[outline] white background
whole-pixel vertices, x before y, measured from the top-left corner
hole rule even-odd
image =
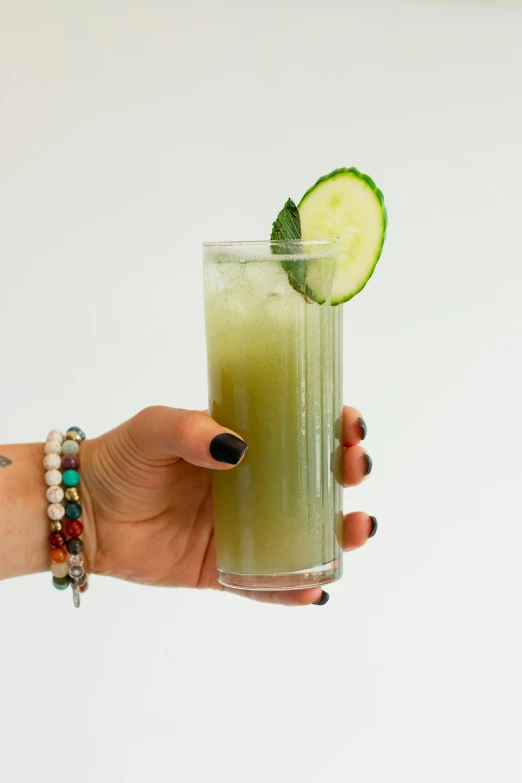
[[[516,2],[358,2],[346,0],[237,2],[0,0],[0,127],[1,401],[0,442],[43,439],[50,428],[79,424],[93,437],[151,403],[204,407],[206,387],[200,256],[202,240],[264,238],[286,197],[298,199],[317,177],[340,165],[355,165],[375,178],[387,197],[390,236],[376,274],[363,294],[346,306],[345,398],[365,413],[375,471],[363,487],[345,493],[345,509],[362,508],[379,517],[379,533],[365,549],[346,558],[346,575],[325,607],[293,610],[254,604],[232,596],[144,588],[96,577],[80,613],[40,575],[0,584],[0,777],[2,781],[212,781],[216,783],[337,780],[371,783],[522,781],[520,450],[521,424],[522,10]]]

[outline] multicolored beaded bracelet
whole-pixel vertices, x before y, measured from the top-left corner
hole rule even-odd
[[[88,579],[81,554],[84,547],[81,537],[83,530],[83,525],[80,519],[82,512],[78,487],[80,482],[79,467],[79,445],[86,436],[79,427],[70,427],[65,434],[58,430],[52,430],[47,437],[44,460],[45,480],[48,487],[46,494],[49,505],[47,512],[50,519],[50,553],[54,587],[59,590],[64,590],[71,584],[73,591],[73,599],[75,607],[80,607],[80,594],[88,589]],[[65,506],[61,503],[65,498],[67,502]],[[62,483],[66,487],[65,491],[61,488]]]

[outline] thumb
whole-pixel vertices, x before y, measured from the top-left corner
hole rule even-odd
[[[245,441],[217,423],[206,412],[178,409],[160,406],[155,406],[143,410],[128,422],[129,432],[141,455],[152,460],[171,462],[177,458],[181,458],[195,465],[215,469],[226,469],[239,463],[248,447]]]

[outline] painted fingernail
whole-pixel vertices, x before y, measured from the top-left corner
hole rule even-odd
[[[369,454],[365,453],[364,455],[366,463],[365,474],[367,476],[371,473],[373,466],[373,462]]]
[[[230,433],[222,433],[214,438],[211,442],[210,447],[210,455],[217,461],[233,465],[237,465],[248,448],[248,445],[242,440],[236,436]]]
[[[369,538],[374,537],[378,529],[378,522],[375,516],[370,516],[370,519],[372,523],[372,528],[370,534],[369,533]]]
[[[359,417],[357,420],[358,423],[361,431],[361,440],[365,439],[367,435],[367,427],[366,423],[362,417]]]
[[[324,605],[328,602],[330,597],[329,593],[323,590],[322,593],[321,597],[315,602],[313,602],[313,605],[323,606]]]

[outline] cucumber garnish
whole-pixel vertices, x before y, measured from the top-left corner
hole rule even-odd
[[[302,238],[306,240],[335,237],[339,237],[340,243],[339,253],[333,285],[331,304],[335,305],[346,302],[362,290],[371,276],[379,259],[386,234],[387,216],[383,195],[371,178],[354,168],[340,168],[321,178],[303,197],[298,208],[301,221]]]
[[[372,275],[382,250],[387,228],[387,215],[383,195],[371,178],[354,168],[341,168],[319,179],[317,183],[306,192],[298,207],[289,198],[273,225],[271,240],[281,243],[273,246],[273,253],[288,255],[296,252],[295,244],[285,246],[285,241],[326,239],[339,238],[339,251],[331,295],[331,304],[336,305],[347,301],[362,290]],[[323,264],[289,260],[280,261],[288,276],[290,285],[308,300],[321,304],[328,299],[330,294],[327,270]]]

